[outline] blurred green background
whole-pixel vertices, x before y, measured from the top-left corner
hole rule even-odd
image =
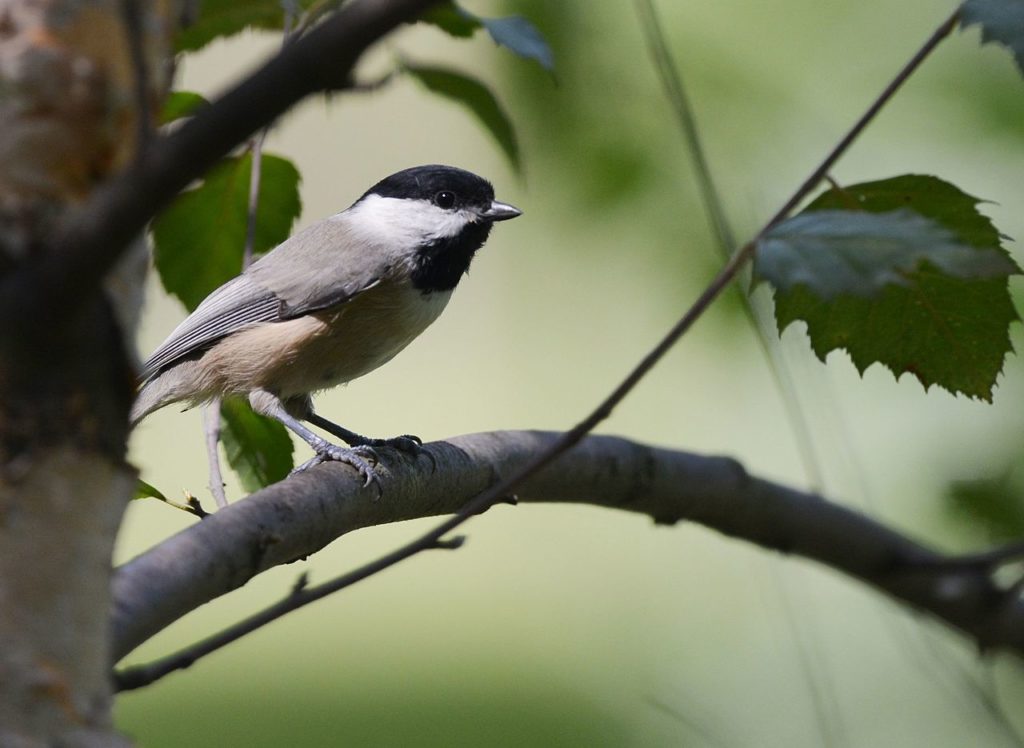
[[[118,700],[118,725],[145,746],[401,746],[909,746],[1018,745],[1003,719],[1024,733],[1024,670],[1008,657],[979,661],[967,642],[827,570],[775,556],[695,526],[661,527],[636,516],[579,507],[501,506],[468,525],[468,545],[455,553],[428,553],[262,630],[186,671]],[[526,173],[514,175],[490,139],[463,110],[402,79],[375,93],[308,101],[280,122],[265,147],[295,160],[303,175],[301,226],[344,208],[379,178],[408,165],[451,162],[491,178],[499,197],[524,209],[524,218],[498,227],[443,317],[396,360],[371,376],[319,398],[320,412],[364,434],[416,433],[428,440],[495,428],[565,429],[586,413],[679,316],[719,265],[686,154],[653,71],[631,2],[467,3],[482,16],[518,12],[534,21],[554,47],[558,80],[496,48],[483,34],[461,43],[423,25],[405,29],[367,60],[366,76],[390,70],[395,53],[472,72],[490,84],[511,115],[521,140]],[[945,0],[899,0],[679,3],[657,4],[702,124],[709,156],[738,235],[746,237],[774,211],[953,7]],[[947,483],[996,475],[1024,445],[1024,370],[1012,355],[991,406],[894,378],[876,365],[861,380],[844,354],[818,365],[796,326],[780,342],[810,422],[830,494],[944,550],[979,549],[990,539],[984,529],[947,509]],[[1024,237],[1024,84],[1005,51],[979,45],[977,30],[951,36],[833,172],[844,183],[908,173],[934,173],[991,202],[983,207],[1007,236]],[[599,430],[691,451],[731,454],[758,474],[804,487],[809,483],[775,385],[734,295],[721,301]],[[414,522],[355,533],[304,563],[277,569],[189,616],[135,652],[128,662],[144,661],[194,640],[283,595],[302,570],[320,582],[394,547],[431,524]],[[147,419],[134,436],[132,456],[145,478],[166,492],[186,488],[210,503],[199,413],[167,409]],[[277,38],[252,34],[217,43],[183,63],[178,86],[213,95],[278,47]],[[153,500],[130,506],[117,557],[126,560],[193,521]],[[153,282],[139,345],[146,355],[184,315]]]

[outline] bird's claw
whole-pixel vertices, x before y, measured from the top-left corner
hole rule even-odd
[[[436,470],[436,460],[432,454],[427,450],[423,448],[423,443],[422,439],[414,435],[407,434],[389,438],[371,439],[366,439],[366,446],[375,447],[390,447],[399,451],[417,458],[421,455],[425,455],[430,460],[432,471]]]
[[[379,457],[370,446],[362,445],[350,448],[346,448],[327,443],[316,450],[316,455],[293,470],[292,474],[303,472],[310,468],[327,461],[341,462],[355,468],[363,479],[363,488],[368,487],[377,481],[378,477],[374,470],[374,466],[379,462]]]
[[[382,447],[389,447],[417,458],[421,455],[425,455],[430,459],[432,470],[436,470],[436,460],[431,453],[423,448],[423,442],[420,437],[408,434],[387,438],[372,438],[355,435],[356,439],[348,439],[348,443],[356,448],[361,447],[377,448]]]

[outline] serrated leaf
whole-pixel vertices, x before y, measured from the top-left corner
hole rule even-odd
[[[456,38],[467,38],[472,36],[478,28],[484,28],[496,44],[506,48],[522,58],[535,61],[550,72],[554,72],[554,61],[552,52],[545,38],[530,21],[520,16],[511,16],[499,18],[489,18],[478,16],[465,9],[452,1],[437,6],[423,14],[420,20],[435,26]]]
[[[1024,73],[1024,0],[966,0],[961,7],[961,22],[964,29],[976,24],[981,26],[983,43],[997,42],[1010,49],[1022,73]]]
[[[147,498],[154,498],[169,503],[169,501],[165,495],[156,488],[147,482],[137,478],[136,490],[132,500]]]
[[[495,97],[485,85],[473,78],[448,69],[415,65],[406,63],[404,69],[429,90],[448,98],[467,107],[480,121],[496,140],[516,170],[520,171],[520,158],[518,145],[511,122]]]
[[[175,51],[180,52],[188,52],[200,49],[217,38],[231,36],[249,28],[265,30],[283,30],[284,14],[281,0],[203,0],[199,4],[199,13],[193,22],[183,26],[178,32],[175,38]],[[303,11],[313,5],[315,0],[298,0],[297,5]]]
[[[159,116],[159,124],[164,125],[176,120],[193,115],[195,111],[209,103],[202,95],[189,91],[172,91],[165,100]]]
[[[823,360],[832,349],[846,349],[860,372],[878,361],[892,370],[897,377],[910,372],[927,388],[936,384],[952,392],[989,400],[1006,354],[1011,348],[1007,326],[1018,318],[1008,292],[1006,275],[1020,272],[1000,244],[1000,235],[988,219],[977,211],[978,200],[937,177],[908,175],[826,191],[809,206],[805,213],[855,208],[869,213],[886,214],[902,208],[932,220],[986,260],[981,264],[989,269],[992,253],[999,254],[1010,269],[995,277],[967,278],[952,276],[926,260],[901,273],[902,285],[885,285],[875,296],[818,296],[803,283],[775,289],[776,321],[780,332],[796,320],[806,321],[813,350]]]
[[[885,213],[872,213],[861,210],[827,210],[811,209],[781,223],[766,234],[759,244],[754,265],[755,276],[770,281],[775,288],[786,291],[800,284],[820,298],[831,299],[840,295],[875,296],[887,285],[911,285],[913,271],[927,262],[950,276],[962,278],[992,278],[1012,274],[1016,268],[1008,258],[997,250],[968,245],[952,232],[934,221],[905,208]]]
[[[236,399],[225,399],[221,405],[222,428],[221,439],[229,463],[238,475],[245,490],[253,492],[282,479],[293,469],[293,443],[285,427],[278,422],[255,413],[247,403]]]
[[[251,155],[223,160],[209,172],[201,184],[180,194],[175,200],[153,223],[155,265],[166,290],[180,299],[191,312],[209,293],[240,272],[248,220],[248,196],[251,172]],[[298,187],[300,177],[294,165],[284,158],[264,153],[262,159],[259,199],[253,250],[258,254],[267,251],[286,239],[301,209]]]
[[[1007,352],[1011,350],[1008,332],[1008,323],[1017,317],[1008,297],[1004,280],[966,281],[947,277],[932,270],[921,270],[912,289],[889,287],[876,298],[840,297],[830,302],[822,301],[800,286],[787,293],[776,292],[776,320],[780,332],[798,319],[806,321],[813,351],[823,362],[832,350],[845,349],[861,374],[874,363],[882,363],[899,378],[906,372],[915,376],[925,388],[937,385],[953,393],[961,393],[988,401]]]

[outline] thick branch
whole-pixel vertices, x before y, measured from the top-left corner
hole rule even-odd
[[[666,525],[685,519],[768,548],[812,559],[860,580],[963,631],[982,646],[1008,649],[1024,654],[1024,603],[994,584],[989,570],[968,564],[942,563],[944,557],[860,514],[815,496],[748,475],[736,461],[649,447],[614,437],[592,436],[520,486],[520,502],[576,502],[643,513]],[[363,490],[357,476],[344,465],[326,464],[265,489],[187,529],[119,568],[114,581],[114,652],[118,659],[189,611],[243,584],[263,570],[312,554],[343,534],[362,527],[455,512],[504,474],[511,473],[551,445],[560,435],[549,432],[496,432],[463,436],[425,446],[430,454],[416,460],[393,453],[381,468],[382,498],[373,490]]]

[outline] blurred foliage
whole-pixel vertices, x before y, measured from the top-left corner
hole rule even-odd
[[[454,70],[414,64],[406,60],[403,64],[403,70],[430,91],[466,106],[477,119],[494,138],[516,171],[521,170],[521,162],[519,145],[509,117],[492,92],[478,80]]]
[[[184,91],[171,91],[165,100],[159,116],[160,124],[167,124],[181,118],[191,116],[197,109],[208,104],[207,100],[202,96],[194,92]]]
[[[969,481],[957,481],[950,485],[945,497],[947,511],[957,521],[981,530],[990,542],[1024,539],[1024,464],[1019,460],[1015,460],[996,477]]]
[[[446,2],[438,5],[424,13],[420,20],[436,26],[454,38],[469,38],[480,28],[485,28],[495,44],[506,48],[523,58],[536,61],[549,72],[554,72],[554,59],[550,48],[546,40],[531,22],[521,16],[511,16],[500,18],[488,18],[475,15],[454,2]]]
[[[660,102],[642,102],[638,96],[635,67],[617,65],[608,54],[596,54],[598,48],[605,52],[606,29],[599,30],[594,27],[608,21],[608,16],[585,4],[528,1],[516,4],[549,41],[559,62],[559,87],[552,88],[538,70],[506,65],[506,72],[515,84],[516,118],[540,133],[532,142],[536,162],[572,166],[571,178],[565,186],[577,190],[574,196],[591,216],[606,208],[621,208],[651,188],[659,162],[658,138],[651,138],[653,124],[647,107]]]
[[[215,39],[232,36],[247,29],[282,30],[284,25],[283,0],[203,0],[199,2],[188,3],[190,7],[198,9],[193,18],[187,18],[175,39],[175,49],[180,52],[192,52],[200,50]],[[314,0],[291,0],[294,6],[302,10],[306,10],[319,3]]]

